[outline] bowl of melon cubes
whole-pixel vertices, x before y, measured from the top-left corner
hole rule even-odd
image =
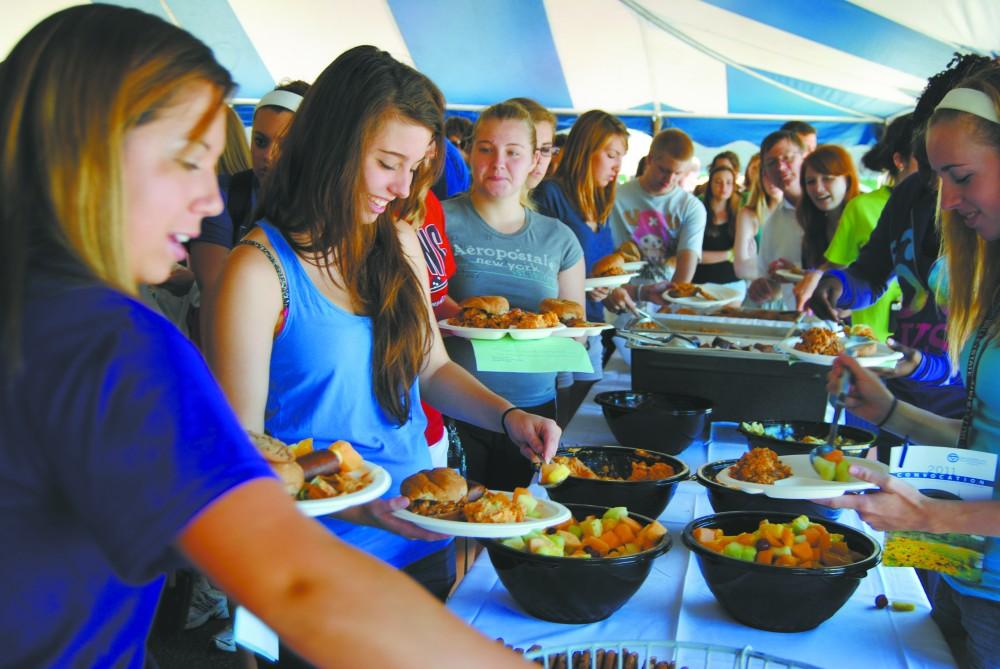
[[[521,608],[534,617],[555,622],[578,624],[603,620],[619,609],[632,597],[648,576],[654,560],[671,549],[672,540],[665,527],[656,520],[630,512],[624,507],[607,507],[568,503],[573,519],[563,524],[517,537],[500,540],[481,540],[502,583]]]
[[[882,554],[879,543],[860,530],[825,519],[799,515],[757,511],[733,511],[710,515],[691,521],[683,531],[682,540],[696,557],[705,582],[722,607],[736,620],[751,627],[778,632],[794,632],[813,629],[831,617],[847,602],[869,570],[879,563]]]

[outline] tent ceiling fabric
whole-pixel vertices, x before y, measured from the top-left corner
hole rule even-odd
[[[359,44],[375,44],[426,73],[442,88],[450,105],[466,110],[514,96],[529,96],[554,109],[571,113],[596,108],[639,116],[662,113],[668,122],[689,130],[702,144],[720,145],[737,138],[759,141],[762,130],[782,118],[795,117],[818,122],[843,143],[860,143],[872,135],[870,126],[909,108],[931,74],[943,68],[955,50],[995,53],[1000,2],[989,0],[944,1],[936,0],[655,0],[287,0],[117,0],[121,4],[151,12],[186,29],[210,44],[240,84],[237,99],[254,101],[283,79],[313,80],[341,51]],[[5,25],[0,30],[7,51],[23,33],[44,16],[74,2],[39,0],[5,7]]]

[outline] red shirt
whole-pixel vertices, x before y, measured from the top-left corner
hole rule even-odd
[[[426,207],[426,214],[423,226],[416,232],[428,268],[432,306],[437,307],[443,302],[448,293],[448,282],[450,277],[454,275],[456,268],[452,247],[445,233],[444,213],[440,202],[433,192],[428,191],[425,203]],[[426,439],[429,445],[437,444],[444,435],[444,423],[440,412],[426,403],[421,402],[427,418]]]

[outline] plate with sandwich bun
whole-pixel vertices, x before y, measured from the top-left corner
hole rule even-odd
[[[616,251],[595,261],[591,269],[591,277],[586,279],[584,283],[585,290],[607,287],[617,287],[629,282],[633,277],[637,276],[637,272],[628,272],[625,268],[625,258],[621,253]]]
[[[855,357],[860,365],[866,367],[881,367],[893,364],[903,356],[902,352],[896,351],[877,339],[868,325],[859,325],[850,326],[842,332],[819,326],[806,329],[801,335],[786,338],[775,346],[778,350],[800,361],[827,366],[831,366],[838,355],[850,347],[850,354]]]
[[[420,471],[403,480],[399,493],[410,500],[409,508],[393,512],[395,516],[408,521],[426,530],[446,535],[475,538],[507,538],[559,524],[571,518],[571,513],[566,507],[558,503],[533,497],[527,489],[519,488],[512,492],[492,491],[479,484],[469,482],[456,471],[448,468],[437,468]]]
[[[732,286],[708,283],[703,284],[677,283],[663,293],[662,297],[667,301],[677,305],[699,311],[725,306],[735,301],[744,299],[740,290]]]
[[[475,296],[463,300],[459,305],[461,312],[457,316],[439,321],[439,327],[442,331],[456,336],[473,339],[497,340],[509,335],[513,339],[521,340],[542,339],[565,327],[553,313],[536,313],[516,308],[511,308],[507,299],[501,296]]]
[[[590,322],[585,320],[585,312],[584,307],[575,301],[556,298],[547,298],[541,301],[539,308],[542,313],[553,313],[566,328],[554,332],[553,336],[571,337],[590,336],[595,336],[602,331],[614,327],[609,324],[601,322]]]
[[[387,491],[392,480],[385,469],[364,461],[351,444],[345,441],[338,441],[323,449],[314,449],[313,441],[310,437],[292,445],[288,445],[268,435],[250,432],[251,440],[285,486],[286,491],[294,498],[300,511],[308,516],[322,516],[377,499]]]

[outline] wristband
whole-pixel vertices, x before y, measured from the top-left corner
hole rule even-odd
[[[518,410],[518,407],[512,406],[504,411],[501,416],[501,427],[504,434],[509,441],[513,441],[507,429],[505,422],[507,415],[513,411]]]
[[[898,398],[894,395],[889,410],[883,419],[875,425],[878,428],[882,428],[889,420],[892,416],[898,404]]]

